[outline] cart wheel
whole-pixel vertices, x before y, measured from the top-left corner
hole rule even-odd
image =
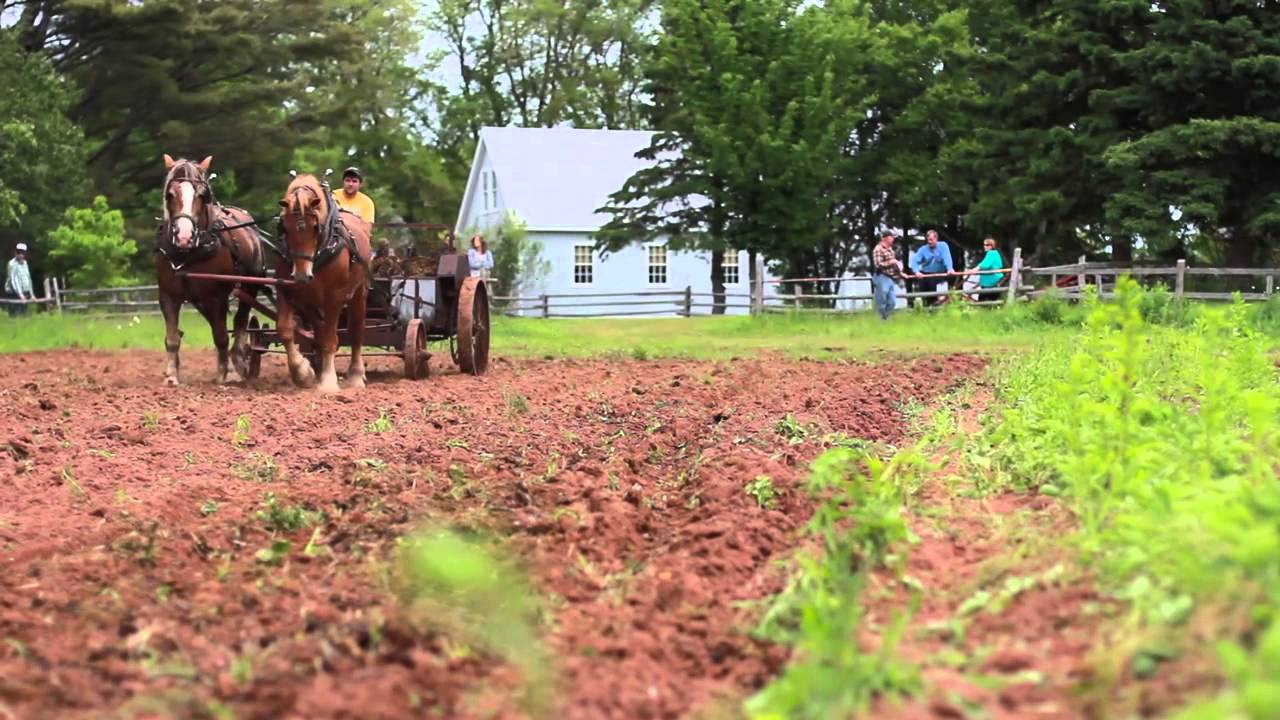
[[[403,354],[405,369],[405,377],[411,380],[426,379],[429,375],[429,360],[430,356],[427,350],[427,333],[421,319],[415,317],[407,325],[405,331]]]
[[[247,327],[249,331],[248,336],[249,345],[247,362],[248,366],[248,374],[247,379],[257,379],[260,375],[262,358],[265,353],[253,349],[257,342],[261,333],[261,324],[256,316],[251,316],[248,322]]]
[[[458,297],[457,337],[458,365],[463,372],[475,375],[482,375],[487,369],[489,350],[489,311],[486,287],[479,277],[466,277],[462,283]]]

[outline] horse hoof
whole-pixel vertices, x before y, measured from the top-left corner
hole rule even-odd
[[[180,382],[178,377],[173,375],[166,375],[165,378],[165,383],[170,386],[179,386]]]
[[[340,393],[340,388],[336,383],[330,384],[325,384],[323,383],[316,386],[317,393],[323,395],[331,395]]]
[[[361,376],[348,379],[347,385],[349,388],[362,389],[366,387],[366,382],[365,377]]]

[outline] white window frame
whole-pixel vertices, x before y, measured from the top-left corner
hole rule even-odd
[[[490,173],[486,170],[482,170],[481,176],[482,178],[482,205],[484,212],[490,210],[489,197],[489,191]]]
[[[572,247],[573,255],[571,268],[572,278],[571,276],[572,285],[576,287],[589,287],[594,285],[595,256],[594,245],[575,243]],[[580,282],[578,278],[578,269],[583,266],[579,261],[578,251],[584,248],[587,252],[588,262],[585,267],[588,268],[588,274],[590,279],[584,282]]]
[[[496,171],[489,171],[490,178],[489,182],[490,204],[491,209],[495,210],[498,208],[497,197],[497,192]]]
[[[739,286],[741,283],[741,271],[740,252],[737,250],[725,250],[722,256],[722,268],[724,272],[724,284],[727,286]],[[728,274],[729,268],[732,268],[734,275],[734,280],[730,280]],[[732,263],[728,262],[732,258]]]
[[[669,252],[665,244],[650,244],[646,246],[646,274],[647,286],[652,287],[668,287],[670,280],[670,273]],[[661,263],[663,280],[656,282],[653,280],[654,274],[654,268],[659,266],[654,263],[654,250],[661,249]]]

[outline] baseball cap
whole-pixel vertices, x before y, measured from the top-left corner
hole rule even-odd
[[[350,176],[354,176],[358,178],[362,179],[362,175],[358,167],[350,166],[345,169],[343,173],[343,178]]]
[[[24,243],[18,243],[16,246],[16,251],[26,252],[28,250],[28,246]]]

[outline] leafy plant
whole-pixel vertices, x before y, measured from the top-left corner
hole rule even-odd
[[[755,499],[759,507],[766,509],[772,509],[774,501],[778,494],[772,483],[772,479],[767,475],[759,475],[745,486],[745,493]]]
[[[297,530],[311,526],[323,520],[322,512],[308,510],[299,505],[282,505],[274,493],[267,493],[261,509],[256,513],[256,517],[272,529],[284,532]]]
[[[505,658],[521,671],[526,684],[524,699],[531,714],[542,716],[551,710],[552,672],[549,658],[541,645],[535,621],[540,609],[536,594],[519,574],[478,542],[445,530],[427,529],[401,540],[396,563],[395,586],[402,602],[420,618],[440,628],[455,641],[486,648]]]
[[[377,434],[387,432],[394,428],[394,423],[386,409],[380,409],[378,417],[364,426],[364,432],[372,434]]]
[[[917,671],[894,656],[905,625],[906,615],[897,618],[882,636],[881,647],[873,653],[864,652],[855,639],[864,613],[862,595],[870,572],[890,562],[910,535],[902,514],[901,482],[923,462],[912,452],[901,452],[888,462],[843,448],[826,451],[814,461],[807,491],[822,500],[805,529],[819,547],[798,553],[796,569],[784,590],[768,608],[756,629],[757,636],[794,646],[794,658],[779,677],[746,702],[745,709],[752,718],[823,718],[848,716],[879,694],[911,692],[919,686]]]

